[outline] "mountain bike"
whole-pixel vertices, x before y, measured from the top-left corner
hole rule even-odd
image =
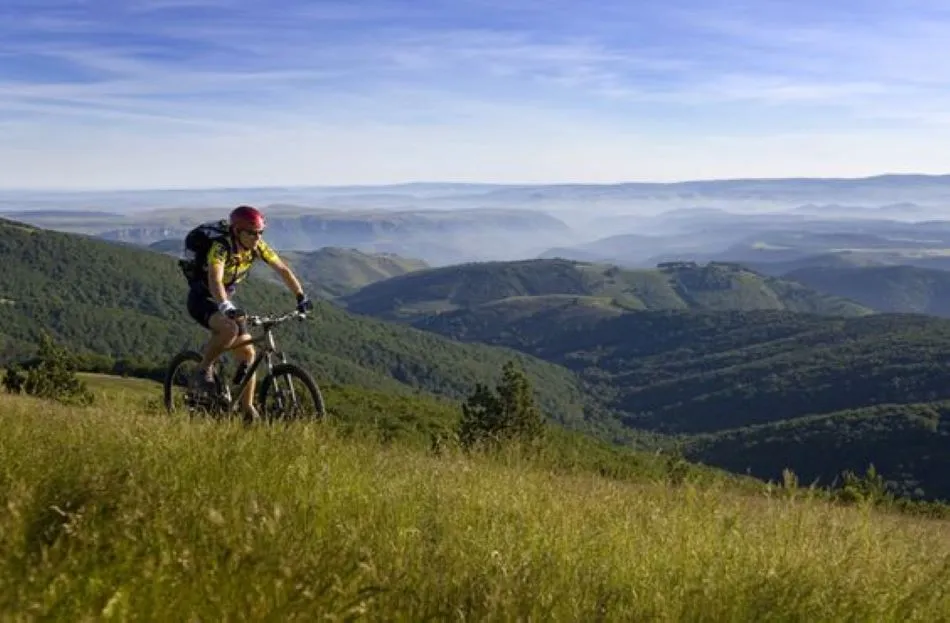
[[[251,377],[263,363],[267,372],[258,383],[257,407],[262,420],[289,419],[323,419],[326,414],[324,401],[320,388],[309,373],[298,365],[288,361],[285,353],[277,348],[272,330],[278,325],[292,319],[304,320],[308,315],[297,310],[278,316],[245,316],[248,326],[261,328],[263,333],[233,344],[217,359],[213,366],[215,389],[209,392],[195,392],[190,385],[194,369],[186,371],[187,364],[194,362],[196,368],[202,359],[202,354],[195,350],[185,349],[175,355],[168,365],[163,385],[165,409],[172,414],[179,405],[184,407],[190,414],[205,413],[216,416],[227,416],[241,408],[239,399],[246,390]],[[223,362],[226,354],[249,343],[257,346],[254,359],[244,372],[240,367],[233,378],[225,372]],[[180,403],[175,398],[173,391],[179,387],[185,393]],[[294,389],[294,380],[300,381],[300,389]]]

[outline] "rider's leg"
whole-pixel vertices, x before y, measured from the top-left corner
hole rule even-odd
[[[240,403],[243,410],[249,414],[256,415],[256,411],[254,407],[254,399],[256,387],[256,373],[249,376],[246,388],[240,397]],[[248,343],[233,350],[236,359],[249,367],[253,361],[256,351],[252,344]],[[240,334],[236,339],[236,343],[242,343],[250,339],[250,335],[243,324],[240,328]]]
[[[191,381],[193,389],[204,391],[211,391],[214,387],[214,382],[211,370],[212,365],[236,334],[237,330],[233,322],[217,312],[217,306],[206,289],[200,285],[193,285],[189,290],[187,301],[187,309],[191,317],[200,325],[210,332],[209,339],[201,349],[202,359]]]
[[[214,312],[208,319],[208,327],[211,332],[210,337],[204,348],[203,356],[199,368],[204,374],[206,379],[212,379],[211,367],[217,359],[234,341],[238,334],[238,328],[237,323],[218,312]]]

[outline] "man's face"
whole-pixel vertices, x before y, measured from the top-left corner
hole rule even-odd
[[[238,241],[241,246],[245,248],[253,248],[262,235],[264,230],[262,229],[241,228],[237,230]]]

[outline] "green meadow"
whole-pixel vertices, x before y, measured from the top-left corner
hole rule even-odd
[[[530,458],[515,453],[475,454],[425,443],[453,427],[454,406],[412,397],[380,399],[345,387],[327,388],[331,416],[326,422],[253,425],[169,416],[157,409],[157,383],[84,374],[97,397],[93,406],[75,407],[24,396],[0,395],[0,610],[4,620],[156,620],[197,621],[277,620],[484,621],[938,621],[950,618],[950,533],[947,522],[829,501],[802,489],[750,485],[714,476],[674,479],[656,463],[630,455],[627,472],[586,462],[596,449],[568,461],[568,453]],[[391,415],[390,433],[369,417],[370,412]],[[413,407],[425,411],[413,422]]]

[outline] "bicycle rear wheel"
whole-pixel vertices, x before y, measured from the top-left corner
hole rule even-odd
[[[214,366],[216,389],[212,395],[197,396],[191,391],[190,383],[194,373],[202,359],[201,354],[195,351],[188,350],[177,353],[168,365],[163,383],[163,401],[166,411],[170,414],[180,410],[192,413],[200,412],[205,413],[219,413],[222,409],[220,399],[222,383],[218,370],[218,364]]]
[[[280,363],[273,370],[262,382],[259,394],[260,415],[264,419],[298,419],[321,420],[326,416],[324,399],[317,384],[309,373],[294,363]]]

